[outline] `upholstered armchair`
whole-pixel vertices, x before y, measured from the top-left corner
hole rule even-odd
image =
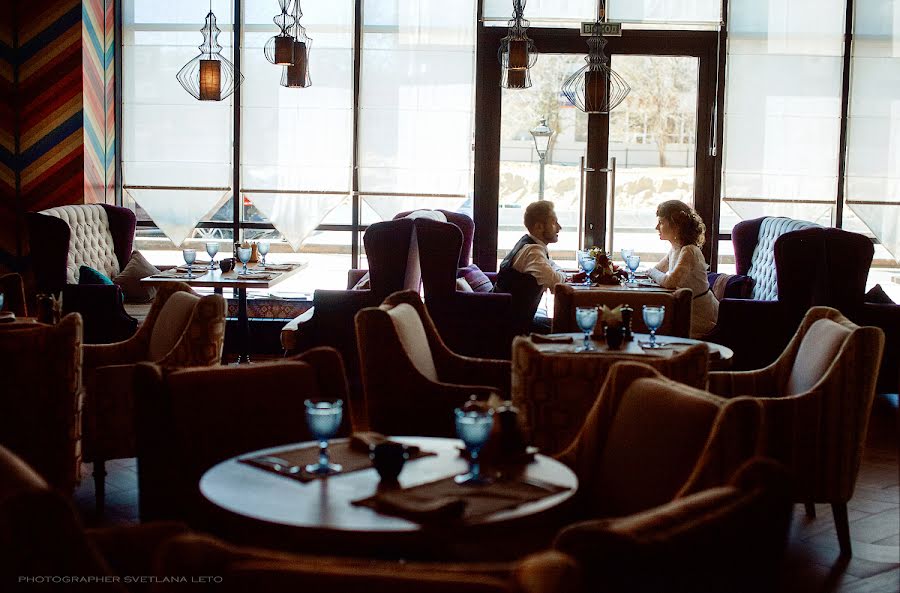
[[[879,362],[883,351],[884,337],[880,328],[856,326],[835,309],[815,307],[809,310],[787,348],[774,363],[758,371],[710,373],[709,390],[723,397],[751,396],[762,406],[765,430],[763,436],[764,454],[784,463],[794,474],[794,501],[807,503],[807,512],[814,516],[813,503],[831,503],[842,554],[852,554],[846,505],[853,493],[873,402]]]
[[[84,394],[82,384],[82,323],[79,314],[68,314],[55,326],[33,323],[0,323],[0,374],[3,386],[0,390],[3,411],[0,415],[0,442],[26,461],[55,489],[66,496],[70,495],[79,481],[81,465],[81,417]]]
[[[630,305],[634,311],[632,318],[632,329],[638,333],[649,333],[640,310],[643,305],[655,306],[664,305],[666,309],[663,325],[658,329],[658,334],[690,338],[692,294],[690,289],[678,289],[673,292],[663,291],[631,291],[595,289],[587,290],[579,289],[567,284],[561,284],[556,287],[554,302],[553,332],[580,332],[575,321],[576,308],[581,307],[605,305],[610,308],[625,304]]]
[[[347,385],[341,357],[334,349],[321,347],[288,360],[231,367],[220,366],[167,371],[158,364],[140,363],[135,371],[137,447],[140,514],[142,521],[157,519],[177,519],[204,527],[205,509],[198,485],[203,473],[218,462],[249,451],[313,439],[307,428],[304,400],[320,398],[347,401]],[[349,433],[349,421],[346,417],[341,436]]]
[[[4,296],[4,303],[2,307],[2,311],[10,311],[17,317],[24,317],[28,315],[23,281],[21,275],[17,273],[0,274],[0,291]]]
[[[89,345],[84,348],[84,375],[86,391],[84,414],[84,460],[94,464],[93,472],[98,509],[103,509],[105,466],[106,460],[135,456],[133,375],[138,362],[154,362],[164,367],[214,366],[220,363],[224,340],[226,303],[221,295],[213,294],[201,297],[192,292],[187,284],[174,282],[163,285],[159,290],[147,318],[135,335],[123,342],[100,345]]]
[[[679,498],[663,505],[624,517],[580,522],[564,528],[556,537],[553,547],[576,559],[582,570],[589,590],[640,593],[754,593],[776,590],[791,517],[789,478],[784,468],[775,462],[761,458],[755,458],[748,462],[724,485]]]
[[[485,399],[495,392],[505,399],[509,395],[510,361],[464,357],[453,352],[446,346],[418,294],[412,291],[402,291],[389,296],[381,306],[363,309],[355,317],[364,398],[360,398],[351,393],[350,410],[354,430],[374,430],[387,434],[402,435],[455,436],[453,410],[466,402],[473,394]]]
[[[84,321],[84,337],[86,343],[109,343],[124,340],[133,334],[138,322],[124,311],[121,289],[117,286],[85,284],[79,284],[79,270],[82,265],[91,267],[112,279],[123,270],[131,257],[136,222],[134,213],[126,208],[95,204],[64,206],[26,214],[30,252],[38,293],[63,293],[63,312],[80,312]]]

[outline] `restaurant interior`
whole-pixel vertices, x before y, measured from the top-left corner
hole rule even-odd
[[[621,0],[15,0],[0,5],[0,545],[0,591],[283,591],[393,593],[763,592],[874,593],[900,591],[900,280],[900,0],[706,0],[635,3]],[[691,285],[685,278],[687,252],[701,260]]]

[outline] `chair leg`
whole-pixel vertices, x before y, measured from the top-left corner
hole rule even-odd
[[[95,501],[97,516],[103,516],[105,505],[105,478],[107,474],[105,467],[105,460],[96,459],[93,464],[93,470],[92,474],[94,479],[95,491]]]
[[[846,503],[834,503],[831,505],[840,547],[841,555],[845,557],[852,557],[852,550],[849,529],[848,513]]]
[[[812,519],[816,519],[816,511],[814,503],[810,502],[806,502],[808,503],[804,503],[805,511],[808,518]]]

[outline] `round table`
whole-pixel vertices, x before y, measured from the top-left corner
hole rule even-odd
[[[352,505],[351,502],[375,494],[379,484],[378,472],[370,468],[304,483],[253,467],[238,460],[259,455],[273,455],[305,445],[299,443],[251,452],[219,463],[204,474],[199,485],[203,496],[237,523],[242,536],[266,532],[260,543],[280,547],[311,549],[321,553],[367,554],[392,548],[405,557],[432,547],[424,556],[446,554],[448,545],[471,546],[473,534],[498,533],[513,525],[520,527],[556,509],[575,494],[578,484],[577,477],[570,469],[558,461],[539,454],[524,468],[523,479],[555,484],[568,489],[510,510],[497,512],[470,523],[445,526],[423,525],[403,518],[381,514],[368,507]],[[408,462],[399,476],[400,486],[408,487],[463,473],[468,469],[468,462],[460,457],[461,440],[427,437],[391,437],[396,440],[437,454]],[[438,550],[434,550],[436,538],[440,540]]]

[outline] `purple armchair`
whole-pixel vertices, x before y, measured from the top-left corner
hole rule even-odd
[[[89,266],[112,278],[126,266],[131,256],[136,222],[134,213],[129,209],[101,204],[64,206],[26,214],[32,262],[38,293],[62,293],[64,313],[79,312],[84,320],[84,343],[110,343],[124,340],[134,334],[138,322],[125,312],[119,286],[78,284],[80,265]]]

